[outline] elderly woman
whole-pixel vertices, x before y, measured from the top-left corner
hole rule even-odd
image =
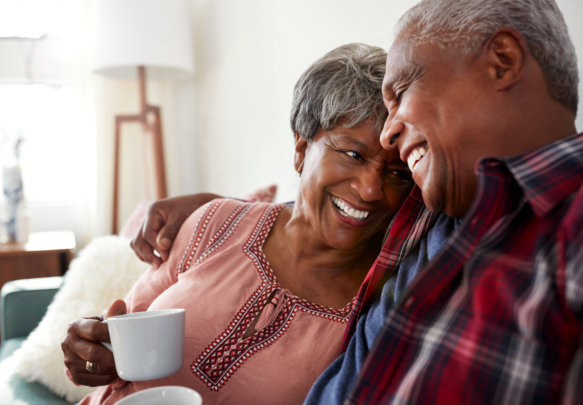
[[[157,385],[183,385],[198,390],[205,403],[259,404],[263,403],[294,404],[301,403],[315,379],[337,355],[358,288],[379,252],[385,228],[412,187],[410,174],[396,152],[383,150],[379,142],[379,134],[386,116],[380,93],[386,55],[383,49],[352,43],[333,50],[317,61],[302,75],[295,87],[291,122],[296,139],[294,161],[295,170],[301,175],[299,193],[294,205],[243,202],[226,199],[214,200],[194,212],[183,224],[173,244],[168,257],[157,270],[151,269],[141,277],[125,299],[128,311],[182,307],[186,309],[185,364],[176,375],[152,381],[128,382],[117,379],[111,354],[97,343],[108,339],[107,326],[97,319],[84,319],[72,324],[63,345],[68,372],[74,382],[89,385],[104,385],[83,400],[81,404],[112,403],[133,392]]]

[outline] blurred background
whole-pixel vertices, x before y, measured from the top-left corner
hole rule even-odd
[[[278,186],[276,201],[294,200],[298,178],[293,169],[293,137],[289,124],[292,90],[300,74],[315,60],[331,49],[345,43],[362,42],[388,48],[393,38],[393,26],[400,15],[417,1],[410,0],[293,0],[165,0],[168,4],[179,1],[186,4],[187,31],[180,31],[180,54],[192,64],[170,79],[146,75],[147,103],[161,107],[166,194],[170,196],[207,191],[240,198],[271,183]],[[0,0],[0,162],[4,167],[19,163],[26,200],[26,215],[30,232],[70,230],[74,233],[78,248],[84,246],[93,237],[111,232],[114,167],[114,116],[122,114],[137,114],[140,110],[140,87],[137,77],[112,77],[96,68],[95,59],[99,47],[115,51],[116,43],[103,44],[103,29],[96,21],[99,0]],[[130,122],[123,125],[120,143],[119,198],[119,218],[122,223],[141,201],[156,199],[156,154],[150,136],[144,136],[141,124]],[[583,64],[583,2],[579,0],[557,0],[567,22],[578,53],[580,76]],[[138,31],[130,17],[122,22],[124,33],[119,34],[113,26],[105,26],[108,33],[123,36]],[[140,35],[148,50],[166,47]],[[579,113],[576,128],[583,130],[583,119]]]

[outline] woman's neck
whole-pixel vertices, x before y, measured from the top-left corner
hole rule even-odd
[[[300,297],[322,305],[338,308],[342,307],[355,296],[365,276],[379,252],[382,241],[382,235],[378,235],[374,240],[368,240],[351,249],[336,249],[318,238],[318,233],[311,228],[308,223],[293,215],[292,208],[284,207],[280,212],[266,241],[263,249],[266,256],[281,285]]]

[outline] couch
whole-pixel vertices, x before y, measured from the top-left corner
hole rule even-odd
[[[74,258],[65,276],[15,280],[3,285],[0,295],[0,405],[17,405],[68,404],[75,403],[87,393],[88,387],[75,387],[65,378],[60,345],[60,333],[65,333],[68,322],[81,316],[97,315],[116,298],[123,297],[136,280],[146,270],[147,265],[139,261],[127,243],[141,226],[149,201],[142,201],[125,222],[119,234],[95,238]],[[253,191],[243,198],[249,201],[273,201],[277,190],[277,185],[271,185]],[[16,368],[30,376],[36,381],[28,382],[17,373]],[[61,396],[54,391],[66,393]]]
[[[125,296],[133,284],[148,266],[139,260],[130,247],[127,237],[115,235],[108,235],[95,238],[81,250],[71,263],[65,276],[57,277],[17,280],[4,284],[1,291],[0,318],[2,337],[0,348],[0,404],[64,404],[77,402],[94,388],[75,385],[64,375],[63,354],[60,345],[65,336],[68,324],[79,317],[100,314],[114,299]]]
[[[1,332],[0,351],[0,405],[17,404],[70,404],[63,398],[58,396],[42,384],[37,382],[28,382],[14,372],[6,360],[18,349],[29,334],[38,324],[44,315],[52,299],[63,283],[63,277],[47,277],[18,280],[9,282],[3,285],[0,295],[0,328]]]

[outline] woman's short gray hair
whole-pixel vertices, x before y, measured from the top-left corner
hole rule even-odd
[[[406,30],[408,40],[413,44],[438,42],[444,46],[453,45],[465,53],[474,52],[492,35],[501,28],[513,28],[523,35],[530,50],[540,66],[550,95],[568,109],[576,113],[578,101],[578,70],[575,49],[570,39],[565,21],[554,0],[423,0],[404,14],[396,27],[396,36]]]
[[[351,128],[371,118],[380,134],[387,114],[382,99],[381,88],[385,69],[386,53],[382,48],[356,43],[341,46],[329,52],[310,66],[302,75],[296,84],[294,89],[290,121],[292,130],[306,140],[311,141],[320,129],[329,130],[340,125]]]

